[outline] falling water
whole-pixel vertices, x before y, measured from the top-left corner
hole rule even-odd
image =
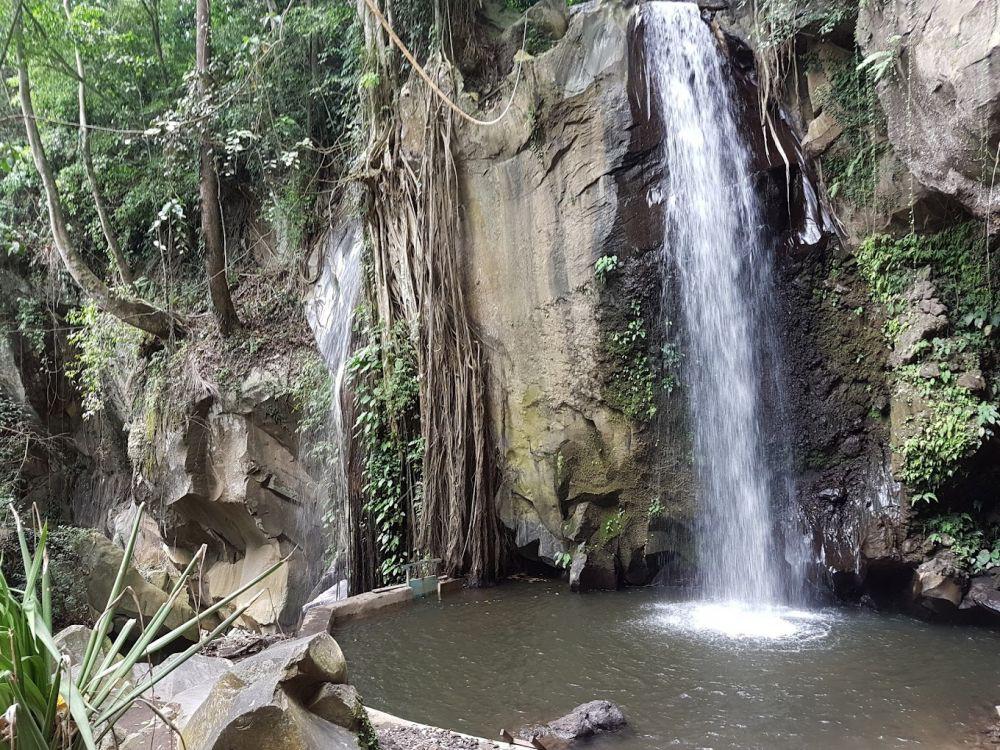
[[[358,224],[352,223],[330,230],[326,236],[322,271],[314,289],[313,298],[307,308],[307,316],[321,354],[330,373],[331,405],[326,424],[312,442],[329,448],[320,458],[320,467],[326,481],[325,513],[330,537],[326,540],[332,552],[332,561],[324,580],[322,599],[342,598],[347,595],[350,558],[350,518],[347,488],[347,474],[345,461],[349,426],[344,424],[341,393],[350,351],[353,315],[362,282],[361,237]]]
[[[748,157],[718,43],[693,2],[652,2],[644,7],[646,57],[652,106],[658,106],[663,121],[665,233],[664,263],[676,268],[685,344],[685,378],[690,400],[699,507],[696,535],[699,574],[706,599],[769,606],[782,600],[771,502],[780,484],[771,469],[765,435],[763,390],[772,382],[766,374],[766,363],[777,347],[769,328],[772,281],[769,247],[761,230],[761,212],[751,177]]]

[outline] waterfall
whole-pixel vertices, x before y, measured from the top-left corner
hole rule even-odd
[[[675,269],[684,351],[684,379],[690,403],[698,509],[695,533],[700,584],[707,599],[767,607],[782,602],[781,563],[786,553],[776,538],[774,517],[786,491],[775,465],[765,412],[765,393],[777,381],[769,368],[780,348],[773,330],[771,247],[761,225],[763,213],[753,186],[748,148],[741,138],[741,125],[718,43],[693,2],[651,2],[642,7],[650,104],[658,107],[663,123],[664,179],[659,191],[663,199],[665,227],[662,267]]]
[[[324,514],[329,535],[326,541],[332,554],[331,563],[318,588],[322,601],[346,597],[350,575],[350,519],[346,459],[350,425],[345,425],[342,402],[342,389],[351,348],[353,315],[361,287],[363,272],[361,259],[362,251],[361,229],[355,221],[343,226],[331,229],[324,239],[324,255],[322,269],[306,311],[320,353],[329,371],[331,392],[330,409],[325,425],[310,442],[326,447],[319,457],[319,469],[323,475],[326,493]],[[315,598],[306,608],[319,602]]]

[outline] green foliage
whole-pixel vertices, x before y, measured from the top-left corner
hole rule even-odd
[[[161,635],[165,622],[179,596],[186,594],[188,582],[203,558],[203,550],[196,554],[163,604],[145,624],[130,618],[122,627],[113,643],[108,639],[139,532],[142,509],[140,505],[106,607],[97,620],[82,658],[72,669],[53,639],[52,586],[47,554],[48,526],[37,528],[34,551],[29,548],[29,536],[12,507],[22,564],[20,588],[12,588],[0,572],[0,717],[0,743],[24,750],[95,750],[117,721],[145,692],[213,640],[245,612],[250,604],[237,608],[204,639],[182,651],[169,668],[135,682],[132,668],[169,648],[201,620],[225,608],[285,562],[278,563],[246,585],[182,625]]]
[[[572,563],[572,554],[568,552],[559,552],[554,555],[553,560],[554,566],[559,569],[569,569]]]
[[[298,432],[312,435],[326,426],[332,406],[333,392],[331,377],[328,369],[318,352],[311,351],[299,356],[296,373],[291,385],[291,392],[294,409],[299,417]],[[329,457],[330,446],[314,440],[309,457],[321,460]]]
[[[353,712],[354,716],[358,723],[359,727],[357,737],[358,744],[361,750],[380,750],[380,745],[378,735],[364,706],[360,698],[356,704]]]
[[[83,415],[86,420],[104,409],[104,390],[107,379],[122,371],[125,363],[136,360],[141,333],[109,314],[101,312],[94,303],[89,302],[67,314],[67,321],[76,327],[68,336],[69,343],[74,347],[75,357],[66,367],[66,375],[75,380],[83,398]]]
[[[92,268],[113,286],[110,261],[76,134],[77,90],[73,54],[78,49],[85,70],[91,149],[95,170],[120,247],[132,269],[146,274],[137,285],[144,298],[184,314],[206,310],[207,296],[198,246],[198,142],[206,132],[215,147],[226,219],[241,222],[246,209],[265,218],[274,230],[281,258],[297,259],[297,249],[317,230],[315,201],[345,170],[355,146],[363,140],[359,124],[364,45],[355,0],[327,0],[282,6],[273,14],[260,4],[215,4],[212,22],[212,96],[203,98],[194,84],[194,5],[183,0],[73,2],[68,21],[60,4],[30,0],[23,7],[30,20],[24,27],[25,50],[44,147],[55,174],[72,241]],[[52,242],[40,186],[18,119],[10,116],[0,126],[0,243],[11,253],[40,252]],[[432,22],[432,5],[422,0],[396,2],[396,21],[410,33],[426,34]],[[234,278],[250,264],[241,261],[249,254],[234,245],[229,248]],[[0,22],[10,30],[15,3],[0,7]],[[242,242],[239,233],[226,241]]]
[[[595,277],[599,282],[604,283],[609,275],[620,267],[619,259],[617,255],[604,255],[595,262]]]
[[[669,396],[680,384],[680,367],[683,356],[677,344],[672,342],[667,342],[661,348],[661,366],[662,374],[660,386],[665,393]]]
[[[402,580],[402,567],[408,561],[407,536],[407,513],[419,507],[421,487],[420,480],[425,446],[421,437],[411,437],[412,425],[419,424],[419,388],[415,354],[405,325],[400,324],[384,335],[377,329],[372,330],[371,343],[357,350],[348,362],[347,371],[354,391],[356,410],[355,433],[364,450],[364,512],[372,526],[379,563],[379,574],[384,585]]]
[[[901,446],[903,464],[899,478],[912,486],[929,491],[916,495],[923,501],[931,500],[928,496],[956,472],[962,459],[974,453],[982,443],[992,437],[1000,422],[1000,417],[995,404],[982,401],[968,391],[951,382],[950,376],[939,379],[920,378],[917,366],[908,366],[901,371],[900,376],[912,384],[928,404],[928,409],[917,414],[916,433]],[[943,369],[941,375],[950,374],[949,370]]]
[[[625,528],[627,520],[626,510],[620,506],[616,511],[607,516],[602,523],[595,537],[594,542],[597,547],[606,545],[618,538],[623,532]]]
[[[27,297],[19,297],[16,301],[15,320],[18,332],[31,351],[40,358],[44,358],[46,351],[46,330],[51,326],[47,326],[47,318],[44,307],[39,300]]]
[[[630,305],[631,316],[623,329],[611,332],[606,337],[605,344],[613,362],[614,370],[605,393],[609,403],[631,419],[648,420],[654,416],[657,410],[656,403],[657,378],[653,362],[649,352],[648,332],[640,304],[634,301]]]
[[[754,4],[751,33],[753,45],[758,54],[758,62],[771,60],[775,51],[790,44],[799,33],[806,32],[822,37],[831,33],[839,26],[853,17],[856,12],[856,5],[849,0],[835,0],[823,3],[803,3],[798,0],[757,0]]]
[[[665,507],[662,502],[660,497],[656,497],[652,502],[649,509],[649,515],[651,519],[661,516],[665,511]]]
[[[981,329],[998,310],[988,274],[987,251],[982,225],[977,222],[966,222],[929,235],[909,234],[897,239],[884,235],[875,235],[866,239],[856,251],[858,266],[874,295],[882,304],[889,304],[913,282],[915,270],[925,266],[929,267],[942,301],[970,325],[978,323]]]
[[[52,625],[55,631],[74,624],[93,626],[92,615],[86,593],[86,587],[80,585],[81,560],[78,551],[81,540],[88,538],[85,530],[71,526],[57,526],[49,530],[46,542],[52,605]],[[15,534],[0,538],[0,572],[12,589],[24,590],[25,578],[18,538]],[[36,551],[38,543],[38,535],[31,529],[24,529],[29,551]],[[5,524],[14,525],[11,513],[6,508],[0,513]]]
[[[830,195],[858,205],[865,204],[874,198],[877,168],[886,147],[880,135],[886,129],[872,78],[861,69],[862,62],[856,56],[842,63],[832,73],[828,102],[823,102],[844,129],[840,139],[844,145],[822,159],[825,180],[829,187]]]
[[[30,456],[29,452],[35,440],[35,432],[21,405],[17,403],[5,393],[0,393],[0,497],[18,497],[21,486],[21,471],[25,460]]]
[[[857,67],[858,72],[867,71],[873,82],[877,82],[883,78],[888,71],[892,70],[894,65],[899,58],[901,41],[902,37],[898,34],[890,36],[887,41],[889,45],[887,49],[873,52],[865,57]]]
[[[997,524],[985,525],[977,523],[969,513],[950,513],[929,517],[922,522],[923,531],[929,541],[949,548],[956,556],[960,564],[973,574],[979,574],[996,567],[1000,567],[1000,528]]]
[[[990,270],[981,225],[969,221],[930,235],[911,234],[895,239],[881,234],[867,238],[856,251],[857,264],[875,299],[884,306],[888,314],[885,333],[891,344],[906,327],[912,303],[903,297],[920,273],[929,273],[938,294],[959,326],[946,335],[919,342],[913,350],[918,359],[935,363],[936,377],[921,375],[919,364],[900,368],[896,376],[910,384],[926,404],[913,418],[912,434],[900,448],[903,462],[900,478],[914,488],[913,502],[936,502],[938,488],[959,471],[962,462],[993,436],[1000,422],[995,402],[984,400],[956,383],[955,371],[980,368],[983,362],[992,360],[994,325],[1000,321],[1000,312],[991,289]]]

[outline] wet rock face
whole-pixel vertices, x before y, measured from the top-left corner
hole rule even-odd
[[[856,38],[865,54],[887,53],[894,61],[876,88],[886,114],[889,138],[897,154],[922,185],[961,204],[972,214],[983,219],[1000,214],[1000,194],[991,189],[992,162],[1000,139],[1000,40],[996,33],[996,5],[994,0],[897,0],[861,4]]]
[[[796,495],[815,560],[810,578],[822,591],[831,587],[840,595],[851,599],[861,595],[870,566],[894,567],[903,564],[900,546],[906,535],[905,520],[908,513],[890,473],[888,421],[890,398],[884,375],[886,355],[879,314],[843,248],[834,242],[808,250],[778,255],[780,305],[785,347],[784,362],[788,413],[793,444]]]

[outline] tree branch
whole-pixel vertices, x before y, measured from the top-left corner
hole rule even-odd
[[[129,324],[160,338],[166,338],[182,331],[180,321],[173,316],[143,301],[121,298],[112,294],[103,280],[91,270],[71,241],[55,179],[44,150],[33,107],[27,62],[24,53],[23,28],[19,22],[15,39],[19,102],[33,160],[44,189],[53,241],[64,266],[81,289],[97,303],[100,308]]]
[[[107,209],[97,181],[90,144],[90,134],[86,106],[85,73],[79,47],[74,43],[75,66],[78,78],[79,132],[80,150],[100,225],[108,246],[108,251],[114,262],[123,283],[134,289],[134,277],[122,253],[108,215]],[[67,21],[72,22],[70,0],[64,0],[63,5]]]

